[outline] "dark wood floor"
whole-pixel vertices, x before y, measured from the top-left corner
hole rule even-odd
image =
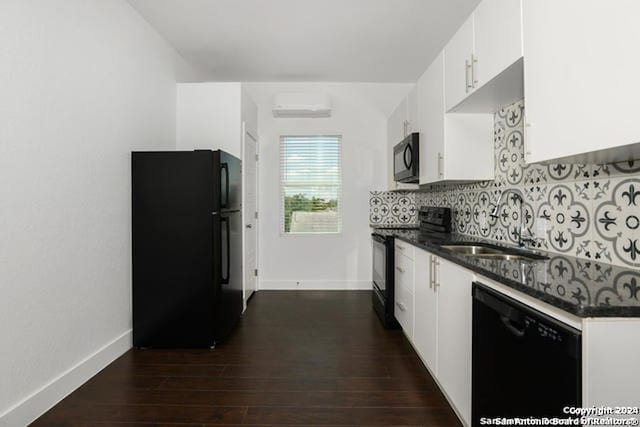
[[[456,426],[461,424],[401,332],[384,330],[373,312],[369,291],[289,292],[263,291],[254,296],[240,323],[229,340],[214,350],[130,350],[35,422],[35,426],[141,426],[304,425],[323,426],[379,425]]]

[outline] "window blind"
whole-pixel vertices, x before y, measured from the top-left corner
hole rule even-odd
[[[342,178],[341,161],[341,136],[281,136],[280,143],[281,197],[281,232],[285,234],[324,234],[341,232],[341,182]]]

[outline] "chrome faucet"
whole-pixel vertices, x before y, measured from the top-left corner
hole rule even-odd
[[[513,193],[515,199],[519,201],[520,211],[520,227],[517,233],[518,239],[518,243],[519,247],[524,247],[526,243],[537,243],[531,232],[527,230],[526,223],[523,214],[523,210],[524,201],[521,195],[517,192],[512,189],[507,189],[499,195],[498,199],[492,212],[490,216],[497,219],[499,217],[498,213],[501,205],[501,201],[504,194],[509,192]],[[523,233],[527,233],[527,237],[523,237]]]

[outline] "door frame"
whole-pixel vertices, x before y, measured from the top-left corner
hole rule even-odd
[[[245,120],[242,123],[242,160],[244,165],[246,161],[250,160],[255,162],[255,211],[259,213],[259,141],[257,135],[253,135],[247,128]],[[245,185],[243,184],[242,189],[243,211],[242,209],[243,225],[242,231],[243,245],[243,253],[242,257],[243,269],[243,312],[247,306],[246,291],[246,285],[247,283],[245,275],[246,271],[246,244],[247,240],[246,229],[246,213],[244,208],[246,205],[246,198]],[[255,235],[255,268],[259,270],[259,223],[260,219],[259,216],[253,220]],[[255,151],[257,158],[253,159],[246,159],[246,140],[247,134],[255,143]],[[258,291],[260,287],[259,278],[259,273],[255,278],[255,287],[254,292]],[[242,173],[243,183],[246,182],[245,175],[245,168],[243,166]]]

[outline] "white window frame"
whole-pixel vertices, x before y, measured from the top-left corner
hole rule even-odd
[[[279,211],[279,233],[281,237],[293,237],[312,236],[323,237],[341,236],[343,232],[343,207],[344,201],[342,196],[343,190],[343,138],[341,134],[317,134],[284,134],[280,135],[278,140],[279,160],[279,186],[280,198],[279,202],[280,206]],[[306,138],[337,138],[339,142],[339,159],[340,185],[338,191],[338,199],[337,210],[339,218],[339,230],[334,232],[285,232],[284,220],[285,210],[285,193],[284,189],[285,185],[284,177],[284,173],[282,161],[283,155],[283,140],[286,138],[297,138],[295,137]]]

